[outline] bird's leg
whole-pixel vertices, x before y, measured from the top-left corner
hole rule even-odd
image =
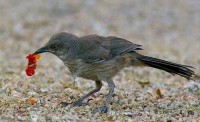
[[[100,81],[95,81],[96,85],[96,88],[91,91],[88,93],[79,98],[78,100],[72,103],[74,106],[80,106],[84,103],[82,103],[84,99],[88,98],[89,96],[99,91],[102,87],[102,82]]]
[[[100,107],[98,107],[94,109],[93,113],[99,112],[100,111],[102,113],[106,113],[108,108],[107,105],[108,107],[111,98],[114,92],[115,85],[113,81],[112,80],[108,80],[110,81],[107,81],[109,89],[109,93],[108,93],[104,102],[102,106]]]

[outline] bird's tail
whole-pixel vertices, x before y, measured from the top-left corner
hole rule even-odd
[[[145,56],[139,55],[141,56],[136,57],[139,58],[137,59],[143,62],[145,64],[151,67],[166,71],[167,72],[168,72],[174,75],[176,74],[186,78],[189,79],[195,80],[192,78],[195,76],[197,76],[192,69],[193,69],[193,67],[185,65],[178,64],[163,60],[151,57]]]

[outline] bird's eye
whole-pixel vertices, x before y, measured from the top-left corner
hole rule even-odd
[[[58,49],[58,46],[57,45],[53,45],[52,44],[51,49],[56,50]]]

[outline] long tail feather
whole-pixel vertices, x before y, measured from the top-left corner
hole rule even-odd
[[[163,60],[151,57],[145,56],[140,56],[137,58],[145,64],[151,67],[163,70],[170,73],[174,75],[176,74],[186,78],[189,79],[193,79],[193,76],[195,76],[195,74],[193,70],[192,69],[193,67],[185,65],[178,64]]]

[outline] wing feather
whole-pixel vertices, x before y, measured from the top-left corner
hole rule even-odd
[[[87,63],[99,63],[110,60],[117,57],[136,50],[142,50],[141,45],[134,44],[124,39],[112,36],[106,37],[95,35],[87,35],[89,36],[80,37],[79,40],[80,46],[78,54],[78,58],[81,59]]]

